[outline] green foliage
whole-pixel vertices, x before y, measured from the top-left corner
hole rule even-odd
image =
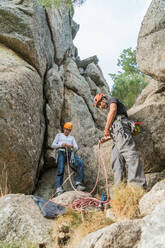
[[[136,60],[136,50],[133,50],[130,48],[127,49],[124,49],[118,60],[117,66],[118,65],[122,70],[115,74],[109,74],[112,79],[114,83],[111,93],[112,96],[116,96],[118,98],[124,103],[127,108],[129,108],[134,104],[137,97],[145,87],[147,85],[148,81],[148,76],[147,76],[141,72],[138,68]]]
[[[56,8],[59,8],[63,6],[64,6],[70,9],[71,8],[72,10],[73,5],[77,5],[80,6],[83,2],[84,4],[85,0],[39,0],[40,4],[46,8],[50,8],[48,7],[53,6]]]
[[[38,244],[34,244],[30,242],[26,241],[28,242],[16,243],[4,243],[0,242],[0,248],[38,248]]]

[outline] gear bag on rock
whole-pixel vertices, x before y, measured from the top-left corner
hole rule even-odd
[[[43,198],[36,196],[32,196],[33,199],[39,207],[43,216],[50,219],[55,217],[60,214],[61,215],[62,215],[66,212],[66,208],[63,206],[57,203],[47,200],[46,200]]]

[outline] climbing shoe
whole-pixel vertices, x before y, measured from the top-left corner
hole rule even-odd
[[[77,190],[80,191],[85,191],[86,187],[82,184],[77,184],[76,187]]]
[[[64,193],[65,192],[63,188],[61,186],[57,188],[55,196],[58,196]]]

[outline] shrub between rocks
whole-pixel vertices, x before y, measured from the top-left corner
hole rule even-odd
[[[68,209],[67,213],[61,216],[60,216],[56,219],[55,226],[53,232],[53,236],[56,236],[55,245],[56,248],[63,247],[70,248],[70,247],[74,248],[77,247],[83,237],[92,232],[94,232],[100,229],[113,223],[112,219],[106,218],[106,213],[101,211],[84,211],[83,213],[79,213],[72,210],[68,208]]]
[[[28,241],[24,241],[26,242],[16,243],[17,242],[11,243],[4,243],[0,242],[0,248],[38,248],[39,246],[39,244],[34,244]]]
[[[139,218],[140,216],[140,211],[138,205],[139,205],[139,201],[144,194],[144,190],[141,188],[136,186],[132,186],[127,184],[122,183],[115,187],[114,186],[114,191],[113,200],[111,204],[112,208],[114,214],[116,219],[130,219]]]

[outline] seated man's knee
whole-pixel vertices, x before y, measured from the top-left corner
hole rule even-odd
[[[84,163],[80,158],[79,161],[79,165],[80,167],[84,167],[85,164]]]
[[[75,156],[75,165],[82,167],[84,167],[85,164],[84,164],[83,160],[82,160],[77,156]]]

